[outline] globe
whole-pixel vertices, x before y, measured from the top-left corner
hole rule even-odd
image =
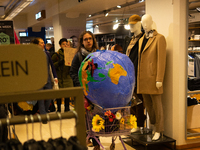
[[[124,54],[120,53],[116,51],[106,50],[98,50],[95,52],[91,53],[83,60],[79,69],[79,79],[80,83],[83,88],[84,94],[91,102],[100,106],[103,108],[107,108],[124,107],[130,102],[134,88],[135,84],[135,79],[134,66],[129,57]]]

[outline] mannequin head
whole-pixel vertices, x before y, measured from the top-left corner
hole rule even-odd
[[[129,22],[130,28],[131,33],[135,33],[134,34],[136,37],[141,31],[141,17],[138,15],[133,15],[129,18]]]
[[[152,17],[148,14],[146,14],[142,16],[142,20],[141,21],[143,28],[145,32],[150,32],[148,31],[152,30],[152,26],[153,22]]]
[[[140,33],[141,31],[141,22],[139,21],[135,24],[130,24],[130,29],[131,33],[135,33],[133,34],[137,33]]]

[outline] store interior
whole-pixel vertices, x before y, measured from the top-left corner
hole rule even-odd
[[[95,35],[99,48],[110,49],[113,45],[118,44],[123,48],[124,44],[124,40],[126,36],[131,36],[130,29],[124,29],[128,22],[128,18],[134,14],[141,16],[145,14],[150,14],[153,18],[154,23],[153,26],[157,31],[165,36],[167,43],[167,60],[166,73],[164,83],[164,92],[162,98],[165,120],[165,128],[164,135],[176,140],[177,149],[182,149],[200,147],[199,141],[200,139],[200,125],[199,116],[200,98],[198,89],[188,89],[188,80],[198,76],[197,70],[198,66],[194,63],[199,56],[200,48],[200,17],[199,12],[200,4],[200,0],[163,0],[162,2],[159,0],[116,0],[116,2],[104,0],[62,0],[58,1],[52,0],[0,0],[0,21],[5,21],[12,20],[14,29],[21,44],[29,44],[32,39],[41,34],[44,34],[46,44],[51,42],[50,38],[54,37],[55,49],[58,50],[59,46],[58,42],[60,38],[65,37],[69,39],[73,34],[77,36],[84,30],[89,30]],[[70,137],[70,135],[75,135],[73,120],[62,120],[62,128],[63,136]],[[16,126],[16,132],[19,138],[23,141],[27,140],[26,124]],[[46,141],[50,136],[48,125],[42,125],[42,131]],[[102,138],[102,143],[106,149],[109,149],[111,138]],[[34,128],[36,135],[33,136],[36,138],[41,139],[38,132],[40,123],[36,123]],[[46,15],[36,19],[37,14],[44,9]],[[52,129],[58,128],[59,121],[52,121]],[[116,149],[123,148],[119,139],[116,140]],[[28,129],[29,135],[31,138],[32,130],[32,124],[28,124]],[[61,133],[57,132],[53,137],[59,137]],[[127,144],[126,143],[126,149],[134,149]],[[22,5],[27,5],[23,9]],[[64,124],[68,125],[65,129]],[[17,12],[13,12],[19,8]],[[117,29],[113,28],[117,25]],[[72,111],[74,107],[70,107]]]

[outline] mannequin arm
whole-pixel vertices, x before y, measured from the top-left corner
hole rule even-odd
[[[156,86],[158,90],[161,86],[162,88],[162,82],[156,82]]]

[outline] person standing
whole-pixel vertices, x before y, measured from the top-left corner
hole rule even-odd
[[[72,61],[72,64],[70,70],[70,75],[74,83],[75,88],[76,87],[81,86],[79,81],[78,74],[79,68],[81,64],[81,63],[86,57],[89,54],[96,51],[98,48],[96,40],[93,34],[89,31],[86,31],[82,32],[79,38],[77,50],[77,52],[74,57]],[[100,150],[100,146],[94,138],[92,138],[92,140],[94,148],[93,150]],[[85,142],[89,145],[90,143],[89,139],[88,141]]]
[[[66,38],[63,38],[59,40],[59,42],[60,48],[56,54],[55,52],[52,56],[52,60],[56,69],[56,71],[58,75],[58,81],[59,88],[62,88],[73,87],[73,82],[69,74],[70,68],[70,66],[65,66],[64,49],[70,47],[70,42],[68,42]],[[66,112],[70,110],[69,107],[70,98],[64,98],[65,100],[64,99],[65,106],[64,111]],[[61,98],[57,99],[57,111],[60,112],[61,112]]]
[[[56,71],[54,67],[53,63],[51,59],[51,57],[49,53],[50,52],[45,51],[44,47],[45,45],[43,39],[38,37],[39,38],[35,38],[32,42],[32,43],[37,45],[45,52],[47,60],[48,76],[47,82],[42,89],[43,90],[48,89],[52,89],[51,79],[51,75],[50,68],[51,67],[52,72],[54,79],[55,83],[59,83],[58,82]],[[39,110],[40,114],[44,114],[48,113],[49,108],[51,101],[52,100],[39,100],[38,103]]]

